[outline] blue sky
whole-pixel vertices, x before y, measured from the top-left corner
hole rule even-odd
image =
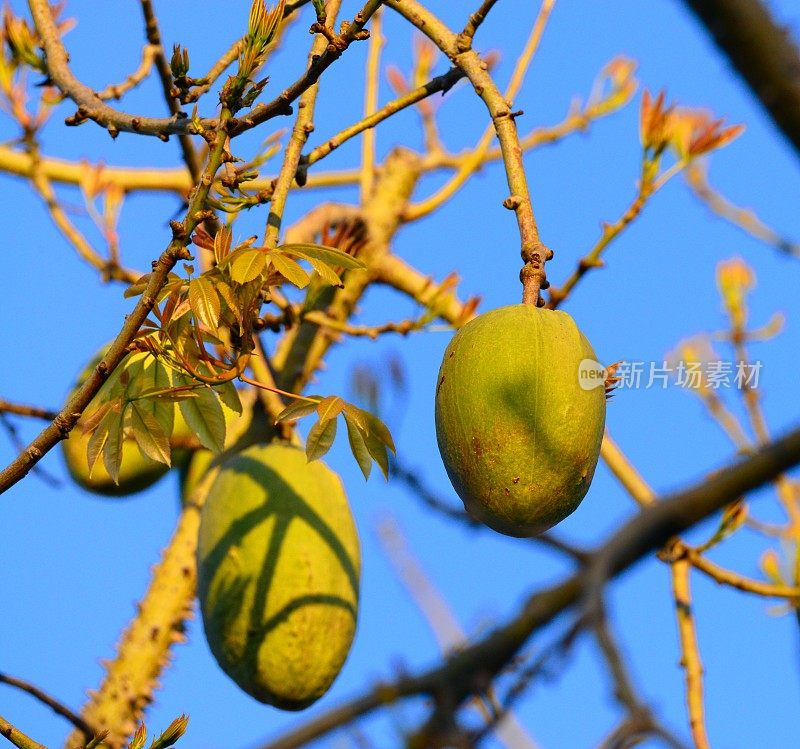
[[[282,714],[245,696],[217,667],[194,620],[187,645],[179,646],[147,721],[153,732],[184,711],[192,716],[185,747],[249,747],[403,669],[420,670],[440,658],[437,642],[381,550],[375,528],[388,514],[398,522],[412,551],[469,635],[476,636],[507,618],[528,593],[568,572],[565,560],[531,544],[463,528],[433,515],[401,487],[376,475],[365,483],[341,439],[325,460],[345,481],[361,534],[363,554],[362,601],[358,634],[345,668],[329,694],[303,715]],[[172,474],[152,489],[126,501],[99,500],[70,485],[57,450],[42,465],[62,483],[56,489],[32,475],[0,499],[0,587],[5,605],[0,621],[0,670],[31,680],[76,708],[101,677],[100,658],[108,658],[177,519],[177,478]],[[679,339],[725,325],[713,276],[720,260],[743,256],[758,275],[750,319],[759,326],[780,310],[788,320],[779,338],[752,348],[763,364],[760,387],[770,428],[777,434],[797,423],[798,260],[787,258],[711,215],[677,179],[650,203],[641,218],[609,251],[606,268],[590,275],[565,306],[591,340],[601,361],[660,361]],[[800,174],[796,157],[678,0],[560,0],[517,104],[526,114],[517,121],[522,130],[560,120],[574,95],[586,97],[597,70],[618,53],[638,60],[641,83],[687,106],[705,106],[731,123],[746,123],[746,134],[711,159],[711,178],[733,201],[752,207],[779,232],[800,240]],[[75,376],[97,348],[114,335],[132,305],[117,285],[102,286],[55,231],[39,201],[22,180],[2,177],[0,194],[6,207],[0,396],[53,408],[61,403]],[[714,748],[798,746],[798,623],[773,613],[769,602],[726,590],[695,575],[696,619],[706,674],[707,723]],[[597,238],[601,220],[615,220],[632,198],[638,173],[637,100],[626,109],[555,147],[542,148],[525,158],[542,239],[557,252],[547,271],[558,284]],[[399,232],[394,251],[438,279],[457,269],[463,295],[481,294],[483,310],[518,301],[518,239],[512,215],[499,206],[507,191],[501,165],[489,165],[436,216]],[[674,387],[622,391],[609,405],[607,425],[618,442],[658,492],[679,488],[732,458],[733,449],[693,396]],[[432,414],[435,373],[451,333],[441,328],[409,337],[352,342],[335,350],[313,390],[348,396],[354,367],[401,358],[409,385],[386,411],[403,462],[455,504],[436,448]],[[666,567],[649,559],[611,586],[609,609],[638,686],[666,723],[688,741],[677,637]],[[593,747],[615,724],[617,710],[604,668],[586,638],[579,640],[557,676],[536,684],[516,712],[542,748]],[[80,22],[67,38],[75,72],[92,87],[121,79],[137,64],[140,47],[138,4],[71,1],[67,12]],[[172,1],[158,3],[164,41],[188,45],[194,71],[205,70],[245,27],[248,4]],[[90,123],[70,130],[59,125],[64,105],[42,137],[45,154],[123,165],[178,165],[178,144],[123,135],[114,142]],[[360,117],[365,45],[353,47],[324,77],[311,141],[314,145]],[[169,241],[167,222],[180,207],[174,196],[135,195],[126,200],[120,225],[124,260],[144,268]],[[564,538],[589,545],[598,543],[636,510],[602,465],[581,508],[557,529]],[[535,13],[534,2],[501,0],[479,35],[480,49],[503,49],[496,75],[505,82]],[[486,124],[485,110],[463,83],[446,96],[440,111],[443,138],[454,152],[476,141]],[[29,698],[0,685],[0,713],[46,745],[58,745],[68,726]],[[747,529],[711,553],[714,560],[754,577],[764,541]],[[306,54],[308,35],[297,27],[268,67],[273,92],[294,78]],[[398,746],[397,726],[412,726],[424,712],[414,701],[363,725],[375,747]],[[362,303],[361,320],[372,323],[413,315],[416,306],[392,292],[376,288]],[[398,143],[420,147],[417,119],[408,111],[377,132],[381,156]],[[409,69],[411,33],[388,11],[384,61]],[[292,194],[286,213],[289,222],[323,200],[356,201],[354,189]],[[152,79],[122,102],[127,111],[162,113],[158,87]],[[455,27],[466,17],[461,3],[432,0],[428,5]],[[319,165],[321,170],[351,166],[359,154],[354,141]],[[753,513],[762,520],[783,520],[766,490],[753,502]],[[797,30],[800,12],[790,0],[771,3],[781,20]],[[553,627],[533,637],[529,652],[540,652],[558,631]],[[243,232],[260,231],[265,217],[262,210],[243,220]],[[262,135],[237,142],[238,154],[249,156]],[[6,438],[0,439],[0,462],[7,463],[15,453]],[[714,526],[710,522],[688,535],[689,541],[705,539]],[[35,435],[35,424],[15,422],[25,440]],[[349,736],[340,733],[321,745],[349,746]],[[81,205],[77,190],[62,189],[67,203]],[[13,125],[3,119],[0,138],[14,138]],[[435,188],[438,177],[424,181],[420,196]],[[383,79],[381,102],[393,96]],[[359,6],[346,1],[348,17]]]

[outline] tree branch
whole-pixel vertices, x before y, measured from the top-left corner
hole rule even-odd
[[[522,157],[522,151],[515,121],[517,113],[513,112],[477,53],[471,47],[471,39],[461,39],[416,0],[386,0],[386,4],[422,31],[463,71],[488,109],[501,147],[510,195],[502,204],[507,208],[514,211],[518,225],[521,243],[521,255],[524,265],[521,275],[524,303],[541,304],[539,291],[548,287],[544,263],[552,257],[552,252],[541,242],[534,214]],[[553,4],[553,0],[543,0],[543,9]]]
[[[683,0],[712,36],[717,46],[727,57],[768,112],[776,125],[793,145],[800,157],[800,51],[792,39],[788,29],[778,24],[765,4],[759,0]]]
[[[607,571],[610,577],[615,577],[646,555],[658,549],[673,536],[691,527],[745,493],[767,483],[789,468],[800,463],[800,428],[785,437],[720,471],[710,479],[656,502],[628,521],[599,548],[592,564],[556,585],[533,594],[513,619],[436,667],[417,676],[402,678],[392,684],[380,684],[372,690],[320,716],[273,742],[264,745],[264,749],[294,749],[378,708],[408,696],[420,694],[447,694],[450,700],[460,703],[502,669],[525,643],[532,633],[581,600],[596,576],[595,567]]]
[[[48,0],[29,0],[32,16],[46,56],[48,75],[51,81],[78,106],[77,115],[68,119],[68,124],[76,125],[87,119],[91,119],[107,129],[113,136],[122,131],[154,136],[166,140],[169,134],[194,132],[194,127],[189,117],[174,115],[169,118],[157,118],[136,116],[116,110],[103,102],[94,91],[75,77],[68,64],[68,55],[55,22]],[[204,120],[202,127],[213,130],[217,122]]]
[[[151,0],[140,0],[145,23],[146,35],[149,43],[155,50],[155,64],[160,80],[164,99],[173,118],[179,116],[181,110],[178,102],[172,94],[173,81],[171,67],[164,50],[157,17]],[[189,133],[179,133],[178,138],[184,162],[188,168],[193,184],[198,181],[202,165]]]
[[[4,673],[0,673],[0,682],[16,688],[30,695],[51,709],[57,714],[65,718],[88,737],[96,735],[97,731],[82,718],[69,708],[33,684],[24,680],[14,677]]]
[[[45,749],[47,748],[35,741],[17,729],[0,715],[0,734],[7,739],[19,749]]]
[[[384,0],[368,0],[362,9],[342,34],[333,35],[323,52],[313,57],[305,73],[270,102],[257,105],[231,129],[231,137],[279,115],[287,115],[292,113],[291,103],[317,82],[322,74],[354,41],[368,38],[368,33],[364,29],[367,22]]]
[[[57,412],[47,409],[39,407],[15,403],[0,398],[0,412],[29,417],[42,419],[47,421],[51,421],[56,418]]]
[[[217,171],[221,163],[226,139],[225,127],[232,114],[227,108],[223,108],[219,126],[214,136],[212,149],[202,176],[192,197],[183,221],[173,223],[173,239],[153,266],[146,288],[131,313],[126,316],[124,324],[102,359],[82,384],[77,388],[54,420],[29,444],[27,448],[0,473],[0,495],[24,477],[50,449],[67,436],[109,375],[127,354],[127,348],[154,306],[159,292],[167,281],[169,273],[180,259],[193,259],[187,248],[191,233],[198,224]],[[31,0],[32,5],[38,0]]]

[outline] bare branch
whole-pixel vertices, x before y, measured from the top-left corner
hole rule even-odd
[[[139,67],[122,82],[117,84],[110,84],[102,90],[97,92],[97,96],[102,100],[115,99],[119,99],[127,92],[131,90],[141,83],[149,74],[152,68],[156,53],[157,48],[151,44],[147,44],[142,51],[142,59]]]
[[[533,594],[514,618],[479,641],[452,656],[439,666],[414,677],[404,677],[391,684],[381,684],[353,700],[319,716],[273,742],[264,745],[264,749],[294,749],[382,706],[412,695],[446,693],[453,702],[460,703],[504,667],[525,643],[532,633],[581,600],[588,587],[597,577],[592,568],[599,567],[610,577],[614,577],[661,546],[673,536],[691,527],[743,494],[771,481],[779,474],[800,462],[800,428],[785,437],[720,471],[708,480],[656,502],[628,521],[599,548],[591,565],[556,585]]]
[[[68,64],[68,54],[63,44],[48,0],[30,0],[30,6],[34,22],[45,52],[49,78],[59,89],[77,104],[78,110],[76,117],[70,119],[69,124],[77,124],[89,118],[106,128],[113,134],[123,131],[155,136],[166,140],[169,134],[192,132],[193,128],[190,118],[174,115],[169,118],[157,118],[137,116],[116,110],[103,102],[94,91],[75,77]],[[216,123],[212,121],[203,121],[203,128],[213,129]]]
[[[43,745],[35,741],[14,727],[14,726],[0,715],[0,734],[7,739],[19,749],[47,749]]]
[[[173,82],[171,68],[164,50],[157,18],[153,7],[152,0],[140,0],[145,23],[146,34],[148,41],[155,51],[155,64],[159,77],[165,101],[172,116],[177,118],[180,114],[180,105],[172,94]],[[194,183],[199,179],[202,165],[190,136],[186,133],[179,133],[178,137],[184,162]]]
[[[51,696],[32,683],[0,672],[0,682],[16,688],[30,695],[51,709],[57,714],[65,718],[83,733],[87,738],[99,733],[81,717],[68,707]]]
[[[779,25],[773,17],[765,3],[760,0],[683,0],[712,36],[718,47],[724,53],[764,106],[778,127],[800,155],[800,52],[788,29]]]
[[[52,421],[57,416],[57,412],[39,407],[15,403],[0,398],[0,412]]]

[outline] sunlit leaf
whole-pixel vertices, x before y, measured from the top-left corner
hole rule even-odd
[[[357,424],[349,413],[345,410],[343,413],[348,435],[348,439],[352,453],[356,461],[366,480],[368,479],[371,472],[372,464],[372,456],[367,448],[365,440]]]
[[[364,425],[367,431],[394,453],[396,449],[390,432],[386,426],[378,417],[371,413],[362,409],[352,406],[352,409],[356,411],[360,420]]]
[[[235,313],[238,313],[238,305],[231,288],[228,284],[220,280],[216,280],[214,284],[216,290],[220,297],[225,303],[229,309]]]
[[[219,296],[211,281],[203,275],[191,281],[189,287],[189,302],[193,313],[196,319],[214,332],[218,327],[221,310],[221,304]]]
[[[239,393],[232,381],[230,381],[214,387],[221,402],[231,410],[237,414],[241,415],[243,408]]]
[[[185,732],[189,721],[189,717],[185,715],[181,715],[180,717],[172,721],[168,728],[157,738],[152,743],[150,749],[166,749],[176,743]]]
[[[111,401],[100,402],[100,403],[82,416],[75,428],[85,433],[93,432],[106,414],[113,404]]]
[[[116,485],[119,483],[119,474],[121,467],[123,451],[124,435],[124,431],[123,427],[124,421],[124,409],[116,410],[112,409],[109,413],[108,435],[102,450],[103,462],[105,469]]]
[[[379,439],[371,431],[361,432],[361,433],[368,451],[372,457],[379,466],[386,480],[388,480],[389,462],[388,453],[386,444]]]
[[[318,421],[314,424],[309,432],[306,444],[306,455],[309,462],[319,459],[327,453],[334,441],[337,429],[337,419],[332,419],[325,421]]]
[[[157,420],[141,405],[142,401],[134,401],[131,405],[131,416],[130,425],[135,439],[142,453],[153,460],[171,466],[171,455],[169,438]]]
[[[138,397],[142,399],[163,401],[171,403],[176,403],[189,398],[197,397],[196,388],[192,386],[173,387],[152,389],[142,391]]]
[[[301,289],[306,287],[310,280],[309,274],[295,261],[289,258],[276,253],[271,253],[269,258],[274,268],[285,278],[291,283]]]
[[[230,252],[232,237],[232,232],[229,226],[221,226],[214,237],[213,244],[216,263],[219,264]]]
[[[221,452],[224,446],[226,428],[223,409],[219,400],[210,387],[201,387],[196,390],[197,397],[180,401],[179,406],[182,414],[189,427],[203,445],[214,452]]]
[[[310,243],[292,243],[281,245],[277,250],[283,253],[292,254],[305,259],[313,258],[334,267],[341,267],[347,269],[363,269],[367,267],[361,260],[336,248]]]
[[[262,251],[257,249],[246,248],[236,251],[227,257],[233,258],[230,263],[229,270],[230,276],[233,281],[240,284],[245,284],[259,277],[264,273],[267,263],[267,255]]]
[[[93,471],[108,439],[109,431],[112,426],[116,426],[118,415],[112,411],[113,404],[109,402],[97,409],[97,413],[102,415],[98,421],[92,428],[93,430],[87,444],[87,457],[88,475],[91,480]]]
[[[316,409],[321,422],[338,417],[338,414],[341,413],[345,405],[345,401],[340,396],[327,396],[320,401]]]
[[[159,398],[143,397],[145,390],[157,392],[170,389],[171,379],[169,370],[163,362],[150,356],[143,367],[139,388],[137,405],[140,409],[146,411],[156,420],[167,437],[172,434],[175,410],[172,401],[167,398]]]
[[[311,402],[298,400],[285,408],[276,418],[275,423],[286,421],[293,421],[315,412],[317,408],[317,402]]]
[[[340,287],[343,285],[340,277],[329,265],[319,260],[312,258],[308,258],[309,263],[325,282],[331,285]]]

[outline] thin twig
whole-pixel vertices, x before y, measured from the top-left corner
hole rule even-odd
[[[364,119],[374,115],[378,107],[381,50],[385,42],[382,33],[382,13],[380,7],[373,16],[371,29],[365,74],[364,109]],[[375,179],[376,149],[376,131],[373,127],[363,130],[362,140],[361,161],[360,200],[363,204],[367,200],[373,188]]]
[[[30,695],[70,722],[86,736],[91,737],[99,733],[81,717],[68,707],[54,698],[32,683],[9,675],[4,673],[0,673],[0,682],[16,688]]]
[[[343,33],[335,36],[334,41],[328,43],[317,57],[311,60],[307,70],[297,80],[269,102],[256,105],[246,116],[239,119],[237,125],[231,128],[231,135],[234,136],[261,123],[280,115],[287,115],[292,113],[291,103],[297,99],[306,91],[315,84],[324,71],[339,58],[344,51],[355,41],[369,37],[365,30],[366,24],[384,0],[369,0]]]
[[[760,220],[753,210],[735,205],[711,185],[708,179],[708,164],[700,160],[696,160],[684,171],[684,179],[695,194],[712,211],[757,239],[774,247],[781,252],[800,258],[800,243],[791,240],[779,234],[773,229]]]
[[[164,50],[157,17],[151,0],[140,0],[142,11],[144,18],[146,35],[149,42],[155,49],[155,63],[161,84],[164,99],[172,116],[177,117],[181,112],[180,105],[172,94],[173,81],[171,67]],[[191,138],[188,133],[179,133],[178,138],[183,158],[193,183],[198,181],[202,167],[200,159]]]
[[[309,135],[313,130],[313,120],[318,88],[315,81],[304,91],[300,98],[297,117],[292,132],[291,138],[285,149],[282,164],[272,193],[267,221],[263,236],[263,242],[266,247],[276,247],[279,241],[282,219],[290,187],[295,179],[302,152]],[[319,33],[315,37],[309,53],[310,67],[313,67],[315,59],[319,59],[330,43],[323,34]],[[341,0],[333,0],[326,9],[330,24],[334,24],[341,5]]]
[[[16,403],[13,403],[4,399],[0,399],[0,412],[46,420],[51,421],[56,418],[57,412],[39,407]]]
[[[415,677],[404,677],[390,684],[382,684],[350,701],[322,714],[275,741],[265,744],[263,749],[294,749],[379,708],[411,695],[449,693],[454,701],[464,701],[478,687],[474,681],[476,669],[484,678],[502,669],[527,641],[530,635],[563,611],[581,601],[587,582],[592,576],[592,569],[584,569],[554,586],[536,593],[525,602],[519,613],[505,624],[456,654],[440,665]],[[766,448],[720,471],[710,478],[683,491],[658,501],[627,522],[605,542],[594,556],[594,564],[602,566],[612,578],[661,546],[670,538],[685,530],[745,493],[766,483],[800,461],[800,428]]]
[[[482,164],[486,162],[489,150],[495,135],[494,125],[490,124],[484,131],[478,143],[461,160],[456,174],[435,193],[419,203],[410,205],[404,217],[408,221],[414,221],[430,214],[453,197]],[[504,93],[504,98],[508,103],[515,99],[525,78],[528,69],[538,48],[555,0],[544,0],[530,33],[524,49],[518,58],[510,81]]]
[[[547,288],[545,263],[553,254],[541,241],[533,210],[515,119],[519,113],[513,112],[492,78],[484,63],[468,43],[463,42],[439,19],[415,0],[386,0],[386,4],[418,28],[461,68],[488,109],[501,147],[510,195],[502,204],[507,208],[514,211],[517,221],[521,245],[521,255],[524,265],[521,275],[524,303],[541,304],[540,289]],[[544,0],[545,5],[552,4],[553,0]]]
[[[474,37],[479,27],[484,21],[491,10],[498,0],[483,0],[482,4],[475,12],[471,14],[461,36],[471,41]]]
[[[71,244],[80,257],[91,266],[99,271],[103,280],[118,280],[129,284],[134,282],[141,276],[139,272],[122,267],[110,260],[105,260],[92,246],[81,231],[70,220],[59,202],[51,183],[41,168],[34,166],[32,170],[31,183],[44,202],[53,222],[67,241]],[[33,164],[37,164],[35,151],[33,157]]]
[[[19,749],[47,749],[45,746],[35,741],[20,731],[0,715],[0,734],[7,739]]]
[[[686,689],[690,728],[696,749],[710,749],[705,726],[703,698],[703,672],[692,611],[692,603],[689,579],[690,566],[688,561],[679,561],[672,565],[673,573],[672,580],[682,655],[681,664],[685,671]]]
[[[152,68],[155,58],[157,50],[156,46],[152,44],[148,44],[143,47],[142,54],[142,59],[138,68],[126,78],[123,82],[116,84],[110,84],[102,90],[97,92],[97,96],[102,100],[115,99],[120,99],[123,95],[137,86],[148,76]]]
[[[93,90],[81,82],[73,73],[69,66],[69,57],[54,19],[52,10],[48,0],[28,0],[34,22],[45,52],[49,79],[78,106],[77,114],[67,120],[68,124],[76,125],[87,119],[92,119],[115,135],[121,131],[150,135],[166,139],[171,134],[192,132],[194,128],[190,118],[175,115],[169,118],[156,118],[134,115],[117,110],[104,103]],[[204,129],[213,130],[216,122],[203,120]]]
[[[447,93],[453,85],[465,76],[459,68],[451,68],[448,72],[432,79],[427,83],[390,102],[371,114],[339,132],[320,145],[316,147],[301,159],[301,164],[309,166],[318,162],[348,140],[358,135],[368,129],[373,128],[393,115],[415,104],[436,93]]]

